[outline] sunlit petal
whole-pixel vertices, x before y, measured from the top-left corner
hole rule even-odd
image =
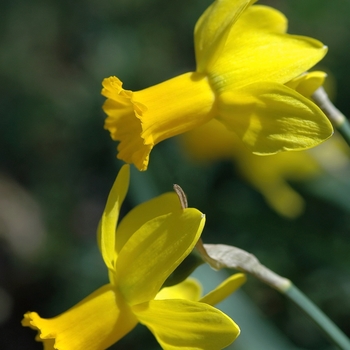
[[[179,199],[175,192],[170,192],[159,196],[148,201],[140,204],[127,213],[118,225],[117,229],[116,238],[116,249],[117,253],[118,253],[130,237],[144,224],[148,221],[154,218],[180,209],[180,204]]]
[[[134,328],[138,321],[127,305],[117,294],[111,285],[105,285],[96,291],[69,310],[56,317],[49,319],[41,318],[36,312],[30,312],[26,313],[22,322],[22,326],[28,326],[38,331],[37,340],[45,343],[45,349],[53,349],[53,343],[55,349],[64,350],[104,350],[120,339],[127,333]]]
[[[203,14],[196,23],[195,30],[195,50],[197,66],[197,71],[202,72],[216,60],[220,54],[225,44],[226,39],[233,25],[237,19],[248,6],[257,0],[238,0],[234,1],[230,0],[216,0]]]
[[[115,266],[116,254],[115,248],[116,226],[119,216],[120,208],[125,198],[129,186],[130,170],[129,165],[124,165],[119,172],[107,199],[107,203],[100,222],[98,230],[98,244],[105,263],[109,270],[113,270]]]
[[[220,311],[207,304],[181,299],[176,300],[155,300],[142,304],[134,306],[133,310],[141,323],[145,324],[152,332],[155,336],[163,349],[168,350],[182,349],[193,350],[203,349],[217,350],[222,349],[234,341],[239,334],[240,331],[238,327],[230,318]]]
[[[131,305],[144,302],[153,299],[160,289],[166,279],[193,249],[199,238],[205,222],[205,216],[196,209],[190,208],[188,209],[175,211],[172,213],[155,218],[149,221],[131,236],[120,252],[117,263],[117,270],[116,279],[118,282],[120,291]]]
[[[251,150],[257,154],[273,154],[283,150],[298,150],[310,148],[316,145],[330,137],[333,129],[328,119],[318,107],[308,99],[299,94],[286,86],[272,83],[260,83],[249,86],[249,89],[243,93],[225,93],[220,96],[221,102],[220,108],[221,116],[220,120],[232,131],[234,131]]]
[[[210,79],[215,90],[220,92],[235,89],[258,82],[273,82],[283,84],[306,71],[323,58],[327,51],[326,47],[320,42],[312,38],[285,34],[281,33],[285,20],[284,16],[274,9],[263,6],[252,6],[245,11],[233,27],[228,38],[223,52],[209,71]]]

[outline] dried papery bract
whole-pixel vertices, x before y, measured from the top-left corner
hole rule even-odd
[[[252,254],[239,248],[222,244],[204,244],[204,248],[212,260],[216,261],[216,265],[211,267],[218,268],[215,266],[220,266],[220,268],[226,268],[235,269],[252,275],[275,289],[283,292],[291,285],[291,281],[285,278],[280,276],[260,263],[258,259]]]

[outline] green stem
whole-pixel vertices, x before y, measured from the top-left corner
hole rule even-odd
[[[350,123],[348,119],[345,119],[341,125],[336,126],[336,128],[340,134],[341,134],[343,138],[347,143],[350,147]]]
[[[333,105],[323,87],[321,87],[316,90],[312,96],[313,100],[329,119],[334,127],[341,135],[350,147],[350,123],[348,119]]]
[[[236,247],[220,244],[204,244],[204,248],[211,259],[219,263],[221,267],[238,270],[252,275],[283,294],[291,300],[298,306],[314,321],[336,346],[343,350],[350,350],[350,341],[340,329],[314,304],[296,287],[293,284],[290,280],[280,276],[260,263],[258,259],[254,255]]]
[[[346,336],[325,314],[303,294],[298,288],[292,284],[285,290],[279,290],[283,293],[306,313],[323,331],[336,346],[343,350],[350,350],[350,340]]]

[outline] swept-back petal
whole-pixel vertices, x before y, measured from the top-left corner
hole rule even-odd
[[[184,349],[192,350],[206,349],[217,350],[222,349],[234,341],[239,334],[240,331],[237,325],[226,315],[217,309],[207,304],[181,299],[176,300],[153,300],[148,303],[136,305],[132,308],[141,323],[147,326],[155,336],[163,349],[167,350]]]
[[[285,85],[295,90],[304,96],[310,99],[312,94],[320,87],[322,86],[327,76],[326,72],[318,71],[311,72],[307,72],[293,79],[287,83]]]
[[[115,246],[116,234],[116,226],[119,216],[120,208],[125,198],[129,186],[130,170],[129,165],[124,165],[119,172],[110,192],[107,201],[98,229],[98,245],[105,263],[109,270],[113,270],[115,266],[116,254]]]
[[[286,150],[300,150],[310,148],[322,142],[331,136],[333,131],[331,124],[328,119],[318,107],[308,99],[291,89],[283,85],[271,83],[260,83],[249,86],[246,91],[224,93],[220,97],[220,116],[219,120],[225,124],[230,130],[235,132],[252,151],[257,154],[272,154]]]
[[[169,214],[157,217],[147,222],[137,231],[130,238],[120,251],[116,267],[116,279],[120,290],[129,304],[138,304],[153,299],[160,289],[166,279],[193,249],[199,238],[204,226],[205,218],[204,214],[193,208],[175,211]]]
[[[176,285],[169,287],[162,288],[155,298],[160,300],[167,299],[184,299],[188,300],[197,301],[200,299],[202,289],[201,286],[197,280],[193,278],[189,278],[184,281]]]
[[[215,61],[220,54],[225,44],[226,39],[232,26],[244,10],[257,0],[217,0],[210,6],[209,6],[196,23],[194,34],[195,38],[195,51],[197,66],[197,71],[204,72],[207,66],[215,62]]]
[[[45,349],[73,350],[103,350],[107,348],[117,341],[134,328],[138,322],[138,320],[127,305],[117,293],[110,284],[100,288],[72,308],[58,316],[50,319],[41,318],[37,313],[33,312],[26,313],[21,325],[30,327],[39,331],[36,340],[44,342]]]
[[[240,88],[250,84],[266,81],[284,84],[309,69],[322,59],[327,52],[327,48],[319,41],[307,37],[283,34],[283,28],[285,24],[285,17],[276,10],[263,6],[252,6],[246,10],[235,24],[228,36],[224,50],[213,66],[208,69],[210,80],[215,90],[221,92]]]
[[[222,301],[244,284],[246,280],[246,276],[242,273],[238,273],[233,275],[228,278],[213,290],[201,298],[199,301],[205,303],[212,305],[216,305]]]

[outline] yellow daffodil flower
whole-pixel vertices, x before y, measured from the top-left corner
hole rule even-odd
[[[299,150],[313,147],[332,135],[332,126],[321,110],[312,102],[293,89],[284,84],[306,71],[323,58],[327,49],[322,43],[311,38],[286,34],[287,20],[278,10],[265,6],[251,6],[255,0],[217,0],[202,14],[195,27],[195,51],[197,66],[196,71],[187,73],[143,90],[134,92],[122,89],[122,83],[116,76],[104,79],[102,93],[107,99],[103,107],[106,114],[105,128],[109,130],[113,140],[119,141],[117,157],[128,163],[133,163],[140,170],[147,170],[150,152],[156,144],[166,139],[193,129],[215,118],[237,135],[255,154],[272,154],[286,150]]]
[[[250,183],[254,188],[262,194],[269,205],[280,214],[286,217],[293,218],[301,214],[304,207],[304,200],[293,188],[287,181],[304,181],[312,178],[321,172],[320,168],[316,161],[308,151],[296,152],[282,152],[277,154],[264,157],[253,154],[241,141],[238,137],[232,137],[232,135],[222,124],[214,120],[181,136],[181,142],[185,153],[189,155],[191,158],[200,162],[214,162],[220,160],[232,160],[243,179]]]
[[[175,193],[168,193],[155,198],[136,207],[124,217],[116,229],[120,208],[127,192],[129,181],[129,166],[125,165],[119,173],[110,193],[99,227],[98,234],[99,247],[109,273],[109,283],[101,287],[69,310],[53,318],[47,319],[42,318],[35,312],[25,313],[22,324],[38,331],[37,340],[43,342],[45,350],[59,349],[64,350],[104,350],[120,339],[134,328],[139,321],[150,329],[164,349],[220,349],[230,344],[239,335],[239,328],[229,317],[209,304],[214,299],[183,298],[190,293],[181,292],[184,297],[167,298],[162,290],[158,293],[167,278],[193,249],[201,234],[205,220],[205,215],[193,208],[182,209]],[[238,275],[227,282],[230,287],[219,287],[213,292],[220,300],[244,282],[244,275]]]
[[[322,173],[322,169],[319,158],[329,153],[325,150],[332,147],[334,160],[338,159],[337,155],[341,152],[334,149],[334,137],[323,144],[318,153],[319,147],[315,148],[312,153],[308,151],[300,152],[285,152],[265,157],[260,157],[251,153],[240,140],[227,130],[222,123],[214,120],[181,136],[181,141],[185,149],[185,153],[200,161],[214,161],[222,159],[232,159],[241,175],[261,193],[272,208],[282,215],[290,218],[294,218],[302,213],[304,206],[304,200],[287,181],[304,181],[314,178]],[[326,76],[325,72],[315,71],[316,72],[305,73],[285,84],[309,99],[316,89],[323,85]],[[319,157],[315,157],[317,152]],[[330,161],[334,167],[334,162]]]

